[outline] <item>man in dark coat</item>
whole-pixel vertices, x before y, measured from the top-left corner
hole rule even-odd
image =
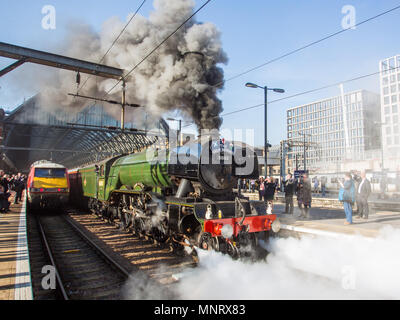
[[[1,171],[0,169],[0,185],[2,185],[4,189],[4,193],[7,193],[9,189],[9,183],[7,179],[7,177],[2,169]]]
[[[25,188],[25,182],[23,177],[20,172],[14,179],[14,189],[16,193],[15,197],[14,204],[18,204],[18,201],[22,201],[22,193]]]
[[[272,178],[268,177],[267,178],[264,183],[264,201],[266,205],[267,209],[267,213],[270,214],[272,213],[273,206],[273,202],[275,194],[276,186]]]
[[[371,185],[369,181],[366,177],[366,172],[362,170],[361,175],[361,179],[358,184],[357,186],[356,193],[356,197],[358,212],[358,216],[356,217],[361,218],[368,219],[369,210],[368,203],[368,197],[370,196],[371,192]]]
[[[286,215],[288,213],[293,214],[294,207],[293,202],[293,196],[295,192],[295,182],[293,178],[292,179],[292,174],[289,173],[286,177],[286,180],[282,183],[284,184],[285,200],[285,211]],[[290,213],[289,211],[290,209]]]
[[[9,203],[8,199],[10,195],[9,191],[8,193],[9,187],[9,182],[3,170],[0,170],[0,211],[3,212],[8,212],[10,203]]]
[[[301,211],[300,218],[304,218],[308,219],[309,217],[309,210],[311,206],[312,199],[312,195],[311,184],[307,174],[304,174],[298,186],[297,197],[298,205]]]
[[[272,179],[268,177],[264,183],[265,186],[264,199],[265,202],[269,201],[273,201],[274,199],[275,192],[276,188],[276,184],[272,181]]]

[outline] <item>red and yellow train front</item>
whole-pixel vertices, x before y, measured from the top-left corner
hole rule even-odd
[[[32,167],[28,179],[28,201],[30,205],[42,207],[55,207],[65,205],[69,199],[69,182],[67,169],[62,167]]]

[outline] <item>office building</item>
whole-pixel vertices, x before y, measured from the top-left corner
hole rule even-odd
[[[399,116],[400,90],[400,55],[396,55],[396,56],[381,60],[379,64],[380,70],[381,106],[382,132],[383,150],[385,157],[394,159],[396,158],[400,158],[400,134],[399,130],[400,124]]]
[[[306,168],[312,171],[328,171],[340,166],[343,161],[358,160],[363,160],[369,150],[375,150],[380,148],[380,127],[373,122],[380,121],[380,95],[364,90],[359,90],[347,93],[342,91],[341,95],[294,107],[287,110],[287,139],[290,145],[289,154],[289,170],[304,169],[304,147],[306,147]]]

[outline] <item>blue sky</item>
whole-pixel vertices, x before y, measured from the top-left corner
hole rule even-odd
[[[214,23],[221,31],[223,46],[229,58],[229,63],[223,67],[227,79],[276,57],[330,34],[341,30],[342,6],[353,5],[356,10],[356,23],[400,4],[400,1],[387,0],[383,1],[370,0],[346,1],[337,0],[323,1],[310,0],[298,1],[289,0],[273,1],[252,0],[250,1],[214,0],[199,13],[197,20]],[[340,81],[378,71],[378,60],[400,53],[399,31],[400,23],[400,9],[366,24],[300,52],[226,83],[224,91],[220,95],[226,113],[242,108],[263,103],[263,90],[248,89],[243,85],[248,81],[263,85],[286,89],[286,94],[271,93],[268,98],[272,100]],[[135,11],[142,0],[97,1],[91,0],[33,0],[3,0],[1,4],[0,23],[0,41],[45,50],[54,50],[62,41],[68,24],[77,21],[84,21],[99,30],[103,22],[112,16],[117,16],[125,20],[128,13]],[[275,103],[270,105],[268,111],[268,129],[270,142],[277,144],[286,135],[286,109],[291,107],[338,94],[340,89],[334,88]],[[262,145],[264,128],[263,107],[224,117],[223,128],[255,128],[256,144]],[[7,75],[0,79],[0,105],[8,109],[12,109],[33,92],[19,91],[15,81],[16,76]],[[47,31],[41,28],[42,6],[51,4],[57,9],[57,30]],[[361,88],[379,92],[378,76],[345,85],[345,91],[349,91]],[[148,0],[140,13],[146,17],[152,9],[152,1]],[[0,68],[10,64],[12,60],[0,58]],[[15,75],[23,76],[23,66]],[[196,1],[197,8],[205,1]]]

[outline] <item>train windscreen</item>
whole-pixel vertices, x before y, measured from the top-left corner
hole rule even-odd
[[[66,169],[64,168],[36,168],[35,171],[35,177],[44,178],[65,178],[66,176]]]

